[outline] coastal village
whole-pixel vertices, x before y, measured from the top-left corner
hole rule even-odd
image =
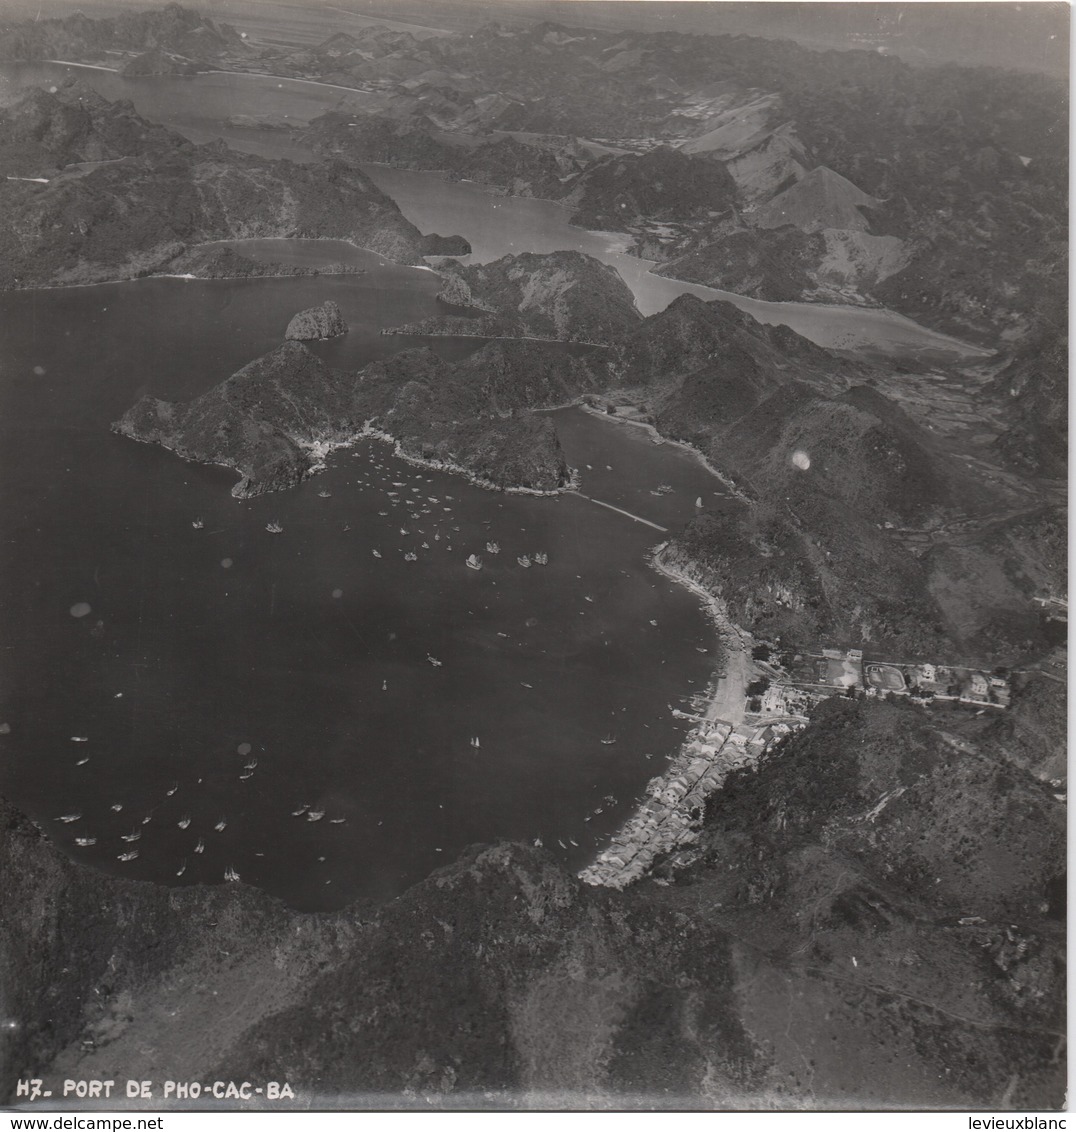
[[[785,652],[767,643],[756,643],[738,627],[729,622],[721,605],[692,582],[662,564],[655,554],[654,566],[692,588],[704,601],[720,635],[724,660],[708,693],[691,698],[691,712],[673,708],[673,714],[696,724],[662,775],[651,779],[638,808],[594,861],[578,874],[587,883],[621,889],[647,874],[657,857],[689,846],[696,840],[707,797],[719,788],[733,771],[755,764],[808,722],[809,712],[817,703],[832,696],[903,697],[923,705],[936,701],[969,705],[977,710],[1004,710],[1011,702],[1011,678],[1007,669],[988,671],[931,662],[904,662],[865,656],[863,648],[823,649],[818,653]]]

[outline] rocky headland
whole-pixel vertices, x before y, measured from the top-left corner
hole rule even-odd
[[[232,492],[240,498],[293,487],[320,464],[327,452],[372,434],[395,442],[397,452],[407,458],[463,472],[483,486],[551,493],[568,487],[572,479],[551,421],[528,411],[560,404],[598,386],[595,374],[585,361],[547,350],[537,343],[493,342],[456,364],[443,361],[427,349],[408,350],[349,374],[331,369],[299,342],[290,341],[249,364],[195,401],[176,404],[145,396],[112,426],[115,432],[140,441],[160,444],[186,459],[233,468],[242,475]]]
[[[321,304],[297,313],[289,322],[284,335],[286,340],[304,341],[326,339],[348,333],[348,325],[341,315],[338,305],[330,299]]]

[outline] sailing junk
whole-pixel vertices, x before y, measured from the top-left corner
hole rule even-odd
[[[482,562],[480,557],[473,553],[466,558],[466,565],[475,570],[482,570]]]

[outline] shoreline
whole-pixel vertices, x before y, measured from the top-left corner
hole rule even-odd
[[[586,884],[621,889],[647,876],[657,856],[674,852],[695,840],[708,798],[721,789],[732,771],[754,765],[758,755],[749,749],[745,737],[736,730],[744,721],[744,686],[750,661],[744,631],[730,620],[723,602],[679,570],[660,560],[668,541],[657,545],[646,558],[649,566],[670,581],[683,586],[697,597],[718,638],[721,657],[703,696],[706,707],[692,717],[695,723],[661,774],[651,779],[644,790],[644,798],[588,864],[575,875]]]
[[[744,503],[753,501],[723,473],[712,464],[703,452],[688,442],[664,436],[655,426],[649,423],[603,412],[580,400],[572,402],[585,412],[612,423],[642,428],[662,443],[676,447],[690,455],[709,473],[719,480],[734,498]]]
[[[370,269],[357,267],[354,271],[326,271],[312,270],[303,274],[293,272],[263,276],[205,277],[171,273],[156,273],[133,275],[74,283],[46,283],[0,287],[0,294],[38,291],[59,290],[140,282],[148,280],[168,278],[190,281],[211,282],[221,279],[250,280],[299,278],[311,278],[318,274],[325,275],[367,274]],[[374,249],[359,245],[344,237],[332,236],[260,236],[256,237],[226,237],[203,241],[187,246],[173,258],[214,245],[231,245],[261,240],[318,241],[341,243],[352,248],[378,257],[387,263],[399,267],[430,271],[436,274],[435,270],[427,265],[401,263]]]
[[[582,340],[540,337],[525,335],[502,335],[451,333],[445,333],[408,329],[409,324],[403,324],[402,328],[388,327],[379,330],[379,336],[390,336],[433,338],[454,338],[475,339],[491,341],[530,341],[568,345],[586,346],[607,349],[613,349],[612,344]],[[434,268],[427,267],[425,270],[436,272]],[[534,411],[549,411],[544,408]]]
[[[569,466],[569,478],[566,484],[555,489],[540,489],[519,485],[501,486],[479,476],[465,466],[446,461],[425,458],[407,453],[401,447],[402,442],[390,434],[367,424],[355,435],[345,440],[335,441],[291,442],[312,461],[297,483],[284,488],[255,491],[238,490],[251,483],[249,479],[236,465],[213,461],[186,454],[159,440],[145,438],[115,426],[115,421],[109,430],[114,434],[136,442],[159,447],[189,463],[226,469],[240,476],[229,492],[234,499],[244,500],[270,494],[277,490],[290,490],[327,469],[325,458],[339,450],[348,450],[364,439],[373,439],[393,446],[393,455],[413,466],[440,471],[463,478],[474,487],[493,492],[539,498],[555,498],[577,491],[581,482],[579,470]]]
[[[517,485],[501,486],[481,477],[466,467],[452,462],[426,458],[409,454],[401,448],[402,441],[384,431],[366,423],[359,433],[346,441],[316,442],[310,445],[300,444],[296,445],[315,460],[304,480],[317,474],[326,468],[324,458],[336,451],[349,449],[363,439],[373,439],[393,446],[393,455],[410,465],[460,476],[473,486],[486,490],[511,495],[521,495],[539,498],[555,498],[576,490],[580,481],[578,469],[569,467],[569,480],[565,486],[547,490]]]

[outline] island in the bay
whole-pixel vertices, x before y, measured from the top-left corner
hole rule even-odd
[[[225,70],[306,80],[370,95],[370,109],[328,109],[308,122],[240,121],[228,127],[287,135],[311,154],[306,165],[195,143],[76,82],[29,92],[0,112],[0,285],[25,289],[174,274],[210,279],[290,271],[220,242],[255,237],[331,237],[440,273],[443,314],[385,332],[427,338],[350,371],[327,365],[315,343],[346,330],[330,301],[300,312],[273,348],[188,402],[144,397],[115,419],[116,445],[134,439],[237,472],[237,499],[294,488],[323,469],[333,450],[375,436],[409,461],[452,471],[488,488],[553,494],[582,489],[546,410],[570,404],[696,453],[732,498],[663,536],[652,565],[697,592],[724,640],[711,688],[693,704],[689,739],[649,783],[638,811],[577,878],[537,845],[478,845],[392,901],[304,915],[247,886],[173,888],[105,876],[74,863],[12,805],[2,808],[0,851],[9,914],[0,925],[0,987],[15,1025],[1,1034],[4,1097],[22,1104],[24,1080],[104,1076],[311,1081],[303,1106],[1046,1109],[1064,1104],[1066,421],[1064,90],[1047,76],[949,65],[917,68],[875,51],[814,52],[787,41],[526,23],[426,35],[365,23],[305,45],[263,41],[175,4],[149,14],[12,21],[0,29],[0,61],[74,60],[142,78]],[[616,269],[576,250],[526,251],[469,264],[466,239],[422,234],[362,170],[373,162],[479,182],[496,193],[561,201],[580,228],[614,233],[661,276],[731,293],[688,293],[644,318]],[[954,337],[947,352],[824,348],[781,324],[764,325],[729,299],[887,307]],[[443,336],[476,341],[451,362],[428,348]]]

